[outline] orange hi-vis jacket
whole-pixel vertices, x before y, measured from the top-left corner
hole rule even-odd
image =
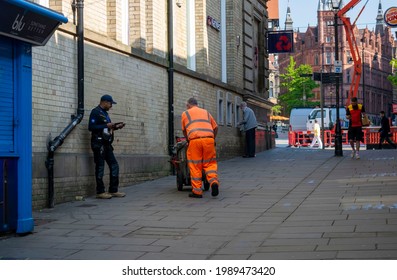
[[[187,153],[187,160],[191,176],[192,192],[196,194],[202,194],[202,185],[203,171],[211,187],[214,182],[218,184],[217,167],[215,144],[215,135],[214,131],[217,127],[217,124],[209,112],[204,109],[195,106],[182,113],[182,117],[181,121],[183,130],[189,141]]]
[[[195,106],[190,109],[182,113],[182,130],[186,131],[187,136],[189,141],[197,138],[210,137],[214,138],[214,130],[217,126],[215,121],[209,112],[204,109]]]

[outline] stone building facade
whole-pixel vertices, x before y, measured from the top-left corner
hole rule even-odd
[[[168,88],[169,70],[168,53],[168,20],[169,2],[162,0],[90,0],[80,1],[36,0],[35,2],[62,13],[69,18],[69,23],[62,25],[44,48],[33,48],[33,207],[37,209],[46,206],[48,177],[45,163],[48,155],[47,144],[68,125],[77,107],[77,59],[76,8],[73,4],[84,3],[84,117],[55,153],[54,161],[55,204],[73,200],[78,195],[92,195],[95,191],[94,167],[87,121],[90,112],[99,102],[101,95],[109,92],[117,102],[110,111],[111,121],[125,121],[125,129],[116,132],[114,144],[116,156],[120,165],[120,185],[124,186],[170,174]],[[257,148],[259,152],[272,146],[267,140],[265,127],[272,105],[268,100],[268,67],[265,35],[267,24],[266,1],[214,0],[172,0],[173,34],[173,57],[174,65],[173,116],[174,136],[181,136],[180,115],[185,109],[186,100],[193,95],[217,120],[220,128],[217,139],[217,153],[221,160],[243,154],[243,137],[237,125],[242,116],[239,105],[244,99],[255,112],[259,122]]]
[[[374,18],[376,18],[376,26],[374,30],[369,30],[367,27],[363,29],[359,29],[355,26],[353,31],[360,51],[359,55],[362,61],[362,73],[359,88],[357,94],[358,101],[364,104],[367,112],[376,124],[379,111],[384,110],[390,116],[393,102],[392,86],[386,77],[392,73],[390,62],[394,55],[395,41],[390,27],[385,26],[383,18],[382,6],[380,1],[377,13],[374,10]],[[314,72],[322,72],[329,73],[334,71],[335,55],[334,18],[334,12],[329,0],[318,0],[317,18],[318,20],[317,26],[309,26],[305,32],[300,32],[298,30],[294,32],[294,44],[295,52],[291,54],[280,54],[278,60],[281,73],[289,63],[290,55],[294,57],[297,65],[304,64],[308,64],[312,66]],[[346,37],[346,33],[342,25],[338,27],[339,55],[339,59],[342,63],[342,73],[343,77],[340,81],[340,106],[343,107],[349,102],[348,97],[349,89],[352,81],[354,68],[350,49]],[[336,106],[335,86],[333,82],[332,84],[323,84],[324,89],[324,106]],[[293,29],[293,14],[289,10],[285,24],[285,29]],[[315,96],[314,101],[320,101],[320,87],[313,90]]]

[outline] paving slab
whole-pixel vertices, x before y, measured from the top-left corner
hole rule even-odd
[[[120,188],[128,195],[124,198],[101,200],[89,197],[84,200],[57,205],[53,208],[34,211],[35,227],[33,233],[22,236],[11,234],[0,236],[0,259],[89,260],[249,260],[332,259],[397,259],[397,153],[393,150],[361,150],[361,160],[351,160],[349,148],[344,146],[344,157],[334,157],[334,150],[329,148],[322,150],[303,148],[278,147],[271,150],[259,153],[255,158],[247,159],[241,157],[219,162],[220,194],[214,199],[209,192],[204,192],[204,199],[194,199],[187,197],[192,187],[186,186],[183,191],[177,191],[175,175]]]

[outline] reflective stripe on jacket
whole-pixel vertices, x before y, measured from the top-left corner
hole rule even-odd
[[[195,106],[188,110],[182,113],[182,130],[186,130],[186,133],[189,141],[197,138],[210,137],[214,138],[214,130],[217,126],[215,121],[209,112],[204,109]]]

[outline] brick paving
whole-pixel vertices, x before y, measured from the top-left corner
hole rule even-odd
[[[256,158],[236,158],[219,163],[220,195],[214,198],[206,191],[203,199],[188,198],[190,187],[185,187],[183,191],[177,191],[175,176],[170,176],[121,189],[127,193],[126,198],[113,198],[109,200],[100,200],[90,197],[84,200],[57,205],[53,208],[34,212],[36,225],[33,233],[25,236],[8,236],[0,238],[0,259],[36,259],[83,260],[109,259],[116,260],[174,260],[178,259],[195,260],[232,260],[245,259],[252,260],[271,259],[276,260],[299,259],[397,259],[397,152],[393,150],[362,150],[360,160],[351,160],[349,150],[344,150],[344,157],[335,157],[333,149],[286,148],[282,143],[275,149],[259,153]]]

